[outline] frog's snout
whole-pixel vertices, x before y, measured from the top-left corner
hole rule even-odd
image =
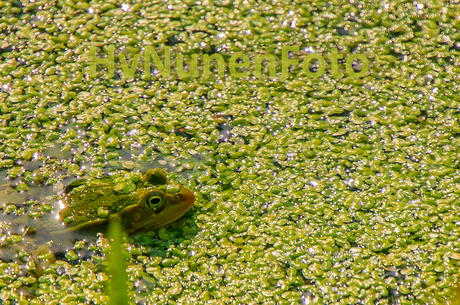
[[[187,208],[189,208],[194,205],[195,199],[195,195],[190,191],[181,185],[181,189],[179,193],[177,195],[177,199],[186,204]]]

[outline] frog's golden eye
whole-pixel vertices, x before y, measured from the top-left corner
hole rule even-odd
[[[147,198],[145,204],[147,208],[154,211],[158,210],[162,208],[164,204],[164,195],[158,192],[152,192]]]

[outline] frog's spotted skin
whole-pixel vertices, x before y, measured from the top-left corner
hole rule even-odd
[[[146,229],[153,230],[166,225],[179,218],[194,204],[195,197],[193,193],[181,185],[172,187],[173,191],[168,191],[169,183],[163,171],[157,170],[148,170],[143,179],[138,185],[136,190],[130,193],[116,190],[114,183],[107,179],[86,181],[78,180],[66,187],[65,194],[66,207],[59,212],[60,218],[67,223],[66,228],[73,230],[83,230],[105,225],[112,219],[118,218],[124,226],[125,231],[131,233]]]

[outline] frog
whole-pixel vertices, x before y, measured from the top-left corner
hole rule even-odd
[[[112,221],[118,221],[125,232],[129,235],[144,231],[154,231],[172,223],[181,217],[195,204],[195,194],[182,185],[172,183],[167,179],[165,171],[158,169],[149,169],[135,184],[135,189],[127,192],[117,188],[118,184],[110,176],[97,179],[77,179],[66,186],[58,202],[61,209],[56,212],[58,220],[47,217],[47,219],[32,219],[26,215],[18,216],[16,220],[12,222],[12,227],[24,226],[22,231],[24,237],[30,236],[19,244],[8,245],[0,243],[0,252],[5,255],[0,257],[0,261],[14,256],[11,252],[18,252],[25,250],[30,253],[29,260],[32,267],[29,273],[34,276],[41,275],[42,269],[55,261],[54,252],[69,248],[69,237],[80,237],[86,239],[90,232],[104,232],[108,224]],[[14,194],[14,186],[7,186],[4,190]],[[45,255],[51,253],[48,260],[38,259],[41,255]]]
[[[192,192],[179,183],[175,185],[169,182],[163,170],[159,169],[149,169],[137,184],[137,188],[131,192],[126,192],[116,189],[116,184],[109,179],[97,179],[88,181],[83,179],[76,180],[67,186],[64,191],[65,207],[59,211],[59,218],[64,221],[64,231],[87,230],[104,227],[111,221],[119,221],[126,233],[131,234],[142,231],[150,230],[154,231],[173,222],[184,215],[194,205],[195,197]]]

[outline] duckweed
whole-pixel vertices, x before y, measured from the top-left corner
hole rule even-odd
[[[293,3],[271,1],[213,2],[178,1],[174,2],[58,2],[43,0],[32,2],[0,1],[0,233],[0,246],[6,250],[22,247],[33,237],[16,224],[24,214],[28,225],[51,220],[58,207],[59,196],[71,178],[112,176],[117,180],[116,191],[131,193],[147,168],[165,168],[170,178],[192,190],[196,198],[195,207],[171,226],[124,239],[121,246],[128,255],[127,280],[132,299],[149,304],[184,303],[252,303],[385,304],[442,303],[449,299],[455,290],[460,259],[458,166],[459,126],[458,72],[459,8],[454,2],[386,2],[383,6],[370,1]],[[101,269],[111,248],[108,240],[99,234],[96,241],[78,240],[58,260],[39,273],[27,254],[0,258],[0,299],[3,304],[108,303],[106,270]],[[181,78],[173,68],[167,77],[155,65],[148,76],[140,64],[127,79],[118,56],[123,55],[129,67],[146,46],[153,46],[163,63],[168,45],[173,67],[179,54],[219,55],[226,58],[243,51],[254,64],[254,54],[269,53],[282,58],[282,46],[299,46],[299,52],[290,52],[290,58],[302,58],[311,53],[326,57],[336,51],[345,58],[337,60],[337,74],[328,59],[323,76],[311,79],[299,64],[292,66],[287,79],[282,79],[280,62],[273,77],[268,66],[259,75],[235,78],[226,71],[223,78],[212,68],[208,78]],[[370,62],[368,75],[353,79],[346,72],[347,56],[364,53]],[[97,58],[103,58],[113,45],[115,60],[113,78],[106,64],[97,64],[95,77],[90,75],[89,46],[97,46]],[[46,252],[41,260],[52,260],[54,253]],[[98,209],[98,217],[106,217],[108,210]],[[310,73],[318,71],[312,60]]]

